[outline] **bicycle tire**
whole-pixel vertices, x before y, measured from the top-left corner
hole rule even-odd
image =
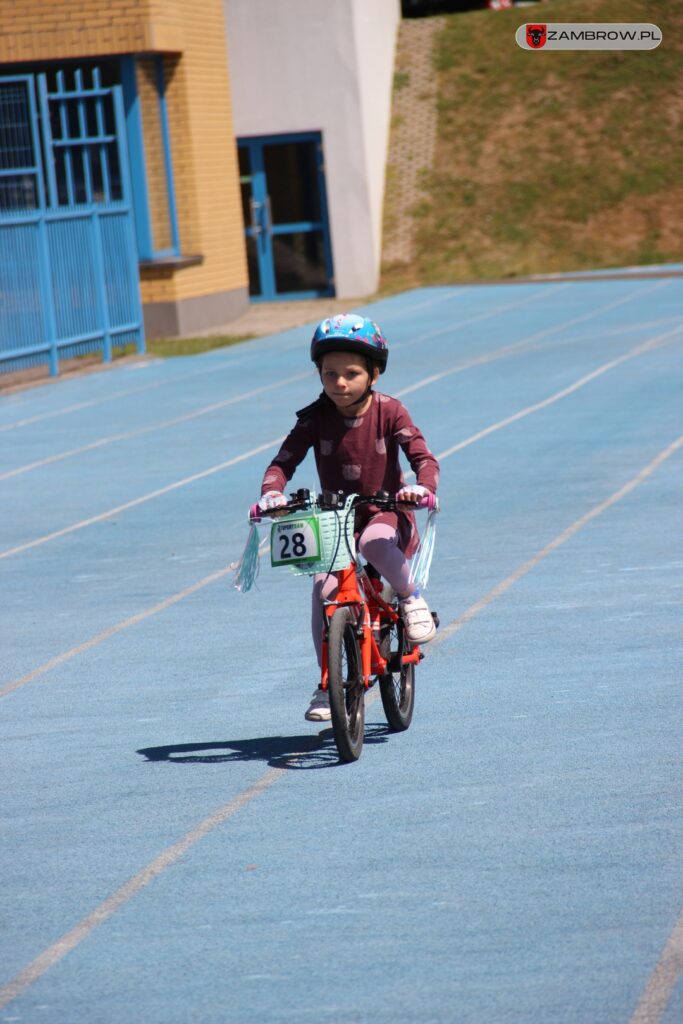
[[[382,628],[380,648],[382,655],[388,663],[389,672],[379,677],[380,693],[386,719],[391,731],[398,732],[407,730],[412,722],[415,697],[415,664],[404,664],[402,659],[405,645],[402,621],[396,623],[388,624]]]
[[[356,761],[361,754],[364,738],[365,704],[365,689],[361,666],[361,655],[353,611],[347,607],[341,607],[333,615],[330,624],[328,638],[328,661],[329,671],[328,680],[331,717],[335,742],[341,760],[348,763]]]

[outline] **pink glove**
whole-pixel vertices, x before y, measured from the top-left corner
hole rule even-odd
[[[417,484],[410,484],[403,487],[396,495],[395,500],[400,503],[413,504],[420,504],[431,492],[424,486]]]
[[[267,512],[287,504],[287,498],[282,492],[276,491],[267,491],[260,499],[257,504],[259,510],[263,512]]]

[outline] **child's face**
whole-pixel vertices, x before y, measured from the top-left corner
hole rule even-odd
[[[363,397],[369,386],[373,383],[377,376],[377,371],[371,377],[364,359],[352,353],[334,352],[324,355],[321,364],[321,378],[324,391],[338,409],[342,412],[358,403]]]

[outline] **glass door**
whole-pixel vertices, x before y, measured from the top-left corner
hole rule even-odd
[[[251,296],[255,300],[271,300],[289,298],[311,298],[334,293],[325,190],[321,138],[318,133],[238,139],[240,178]]]

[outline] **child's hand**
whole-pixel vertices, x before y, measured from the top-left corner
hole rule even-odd
[[[397,503],[411,505],[419,505],[426,496],[430,493],[426,487],[416,484],[404,486],[396,495],[395,499]]]
[[[264,512],[268,512],[287,504],[287,498],[282,492],[276,491],[267,491],[260,499],[257,504],[260,511]]]

